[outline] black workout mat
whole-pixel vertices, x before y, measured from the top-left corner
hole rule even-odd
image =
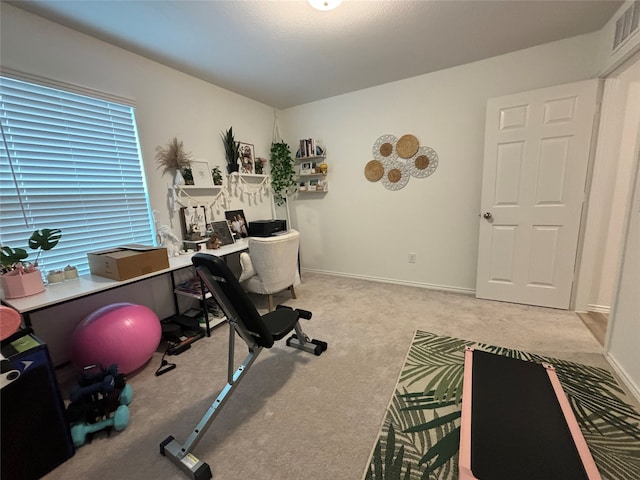
[[[483,480],[584,480],[588,478],[546,370],[543,365],[476,350],[473,354],[472,374],[471,435],[471,469],[474,476]]]

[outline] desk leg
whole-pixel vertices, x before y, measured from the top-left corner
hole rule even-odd
[[[171,286],[173,297],[175,313],[177,315],[179,315],[179,307],[175,290],[176,288],[175,282],[174,271],[171,271],[170,275],[171,281]]]
[[[203,281],[200,278],[201,294],[201,301],[202,309],[206,324],[206,334],[209,338],[211,333],[208,311],[205,286]]]

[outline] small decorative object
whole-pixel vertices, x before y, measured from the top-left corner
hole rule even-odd
[[[214,186],[213,178],[210,173],[210,169],[209,165],[207,161],[195,160],[191,162],[192,166],[194,186],[201,187],[205,188]]]
[[[239,170],[238,160],[240,156],[240,150],[239,152],[240,145],[235,141],[233,131],[231,126],[225,133],[221,135],[222,139],[225,149],[225,156],[227,163],[227,170],[229,174],[236,172]]]
[[[221,185],[223,180],[220,168],[218,166],[214,166],[212,170],[211,171],[212,178],[214,183],[214,185],[218,186]]]
[[[320,164],[319,169],[320,167],[320,171],[323,175],[327,175],[328,169],[328,165],[324,162]]]
[[[174,172],[174,185],[184,184],[185,181],[181,171],[191,168],[191,163],[192,155],[184,150],[183,142],[174,137],[165,147],[157,146],[155,159],[158,164],[158,169],[162,168],[162,175]]]
[[[190,168],[183,168],[181,172],[184,182],[185,185],[194,185],[194,181],[192,169]]]
[[[263,174],[264,168],[266,164],[267,160],[264,158],[258,157],[255,159],[255,163],[254,165],[256,174]]]
[[[76,267],[75,266],[67,265],[64,269],[64,276],[65,280],[69,280],[71,279],[78,278],[78,272]]]
[[[47,282],[50,284],[63,282],[65,279],[63,270],[53,270],[47,274]]]
[[[162,225],[158,230],[158,235],[160,239],[160,246],[167,248],[167,253],[169,257],[178,256],[180,251],[181,242],[177,237],[167,225]]]
[[[217,234],[213,233],[207,241],[206,244],[206,248],[209,249],[218,249],[221,247],[222,243],[220,239],[218,238]]]
[[[240,167],[240,172],[246,174],[250,174],[254,173],[254,145],[238,142]]]

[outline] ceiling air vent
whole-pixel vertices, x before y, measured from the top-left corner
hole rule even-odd
[[[640,15],[640,1],[636,0],[618,19],[616,22],[613,47],[613,51],[616,51],[621,44],[633,33],[638,30]]]

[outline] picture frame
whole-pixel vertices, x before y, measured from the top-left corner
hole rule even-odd
[[[307,175],[312,173],[313,171],[313,162],[302,162],[300,166],[300,174],[303,175]]]
[[[232,233],[238,238],[244,238],[248,237],[248,224],[245,217],[243,210],[235,210],[231,211],[225,211],[225,217]]]
[[[254,145],[240,142],[237,142],[238,146],[239,156],[238,161],[241,174],[253,174],[255,170],[255,156]]]
[[[213,187],[214,183],[210,167],[207,161],[203,160],[191,160],[191,167],[194,184],[194,186],[204,188]]]
[[[180,218],[183,240],[192,241],[202,240],[205,236],[207,227],[206,210],[204,206],[194,206],[192,207],[181,207],[180,212]]]
[[[221,242],[222,246],[233,244],[235,240],[234,239],[228,223],[227,221],[218,221],[210,223],[210,229],[212,233],[216,235]]]

